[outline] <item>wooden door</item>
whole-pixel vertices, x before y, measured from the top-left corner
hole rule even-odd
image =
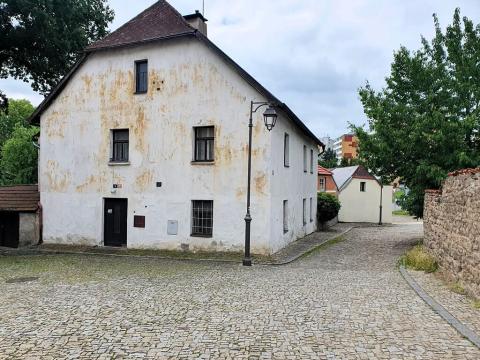
[[[128,203],[127,199],[104,199],[104,246],[115,246],[119,247],[127,245],[127,215]]]

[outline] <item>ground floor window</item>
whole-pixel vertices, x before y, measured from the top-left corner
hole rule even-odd
[[[306,225],[307,221],[306,220],[306,199],[303,199],[303,225]]]
[[[287,233],[288,231],[288,200],[284,200],[283,203],[283,229],[284,233]]]
[[[313,222],[313,199],[311,196],[310,201],[310,222]]]
[[[192,236],[200,236],[211,237],[213,228],[213,201],[209,200],[192,200],[192,230],[191,232]]]

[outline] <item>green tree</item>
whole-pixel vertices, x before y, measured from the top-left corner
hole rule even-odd
[[[11,138],[6,141],[1,150],[1,159],[0,163],[1,169],[1,181],[3,185],[24,184],[37,183],[37,173],[38,151],[37,147],[33,143],[39,132],[39,128],[31,126],[25,127],[21,125],[17,125],[14,130]]]
[[[337,162],[336,153],[332,150],[334,149],[328,148],[321,156],[321,157],[318,162],[319,165],[324,167],[325,168],[333,168],[337,166]]]
[[[24,126],[27,126],[27,120],[34,110],[33,105],[29,101],[24,99],[16,100],[10,99],[8,103],[8,108],[4,111],[0,111],[0,148],[2,147],[6,140],[10,138],[17,124]]]
[[[5,78],[9,76],[31,83],[32,89],[46,95],[51,89],[77,60],[79,56],[79,52],[92,42],[101,38],[107,34],[107,26],[113,20],[114,14],[113,10],[107,5],[105,0],[0,0],[0,78]],[[4,101],[0,93],[0,104]]]
[[[327,221],[331,220],[337,216],[340,209],[341,205],[338,199],[334,196],[330,194],[326,193],[317,193],[317,219],[320,224],[324,228]]]
[[[338,166],[339,167],[347,167],[351,166],[362,165],[364,164],[362,160],[358,158],[349,158],[343,157],[340,162]]]
[[[435,36],[430,42],[423,38],[421,49],[411,52],[403,46],[395,53],[390,75],[386,79],[386,87],[377,93],[368,83],[358,91],[368,120],[368,129],[352,126],[359,139],[359,152],[367,167],[388,182],[400,177],[410,190],[404,203],[410,213],[418,217],[423,217],[424,190],[430,188],[438,188],[449,171],[461,168],[478,166],[480,161],[480,49],[480,25],[475,25],[466,17],[461,19],[460,10],[456,8],[452,22],[443,33],[437,18],[434,14]]]

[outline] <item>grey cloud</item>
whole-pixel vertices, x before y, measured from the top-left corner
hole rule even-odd
[[[450,23],[455,7],[460,7],[463,14],[480,24],[480,6],[478,0],[452,0],[448,1],[428,0],[354,0],[230,0],[205,0],[206,16],[209,20],[209,37],[214,42],[266,87],[291,107],[314,132],[320,136],[328,134],[334,137],[347,131],[348,122],[363,124],[366,120],[356,91],[368,80],[376,89],[384,86],[384,78],[388,75],[394,51],[402,44],[412,49],[420,47],[420,33],[429,39],[433,34],[432,14],[437,13],[443,27]],[[117,15],[111,29],[116,28],[156,1],[154,0],[139,0],[132,2],[121,0],[109,0]],[[31,91],[28,85],[10,80],[0,80],[0,87],[13,97],[26,97],[38,104],[42,98]],[[202,9],[202,0],[169,0],[183,14],[191,13],[196,9]]]

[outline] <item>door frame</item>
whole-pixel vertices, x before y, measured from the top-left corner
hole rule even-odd
[[[125,236],[125,242],[124,246],[128,248],[128,198],[107,197],[103,197],[102,200],[102,246],[108,246],[110,247],[114,245],[105,245],[106,229],[106,221],[105,210],[106,202],[109,200],[121,200],[125,202],[126,204],[126,216],[125,223],[126,221]]]

